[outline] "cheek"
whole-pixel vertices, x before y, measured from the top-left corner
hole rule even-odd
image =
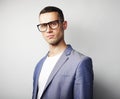
[[[61,26],[56,30],[61,33],[61,32],[65,31],[64,30],[63,26]]]
[[[64,34],[63,33],[62,29],[60,29],[56,31],[56,35],[59,37],[60,37]]]
[[[64,34],[63,33],[61,30],[58,35],[57,34],[58,38],[62,38]]]
[[[43,38],[46,39],[46,35],[44,34],[42,34]]]

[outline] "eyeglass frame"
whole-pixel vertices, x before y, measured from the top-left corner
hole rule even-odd
[[[53,20],[55,21],[51,21],[47,23],[38,24],[37,27],[40,32],[44,32],[47,31],[47,27],[49,24],[49,28],[51,28],[53,30],[57,29],[59,26],[59,24],[63,22],[62,20]],[[57,22],[58,26],[56,28],[52,28],[51,25],[53,22]],[[41,31],[39,27],[41,25],[46,25],[46,29],[43,31]]]

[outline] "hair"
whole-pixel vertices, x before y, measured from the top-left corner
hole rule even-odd
[[[50,12],[57,12],[58,14],[58,16],[63,23],[64,19],[64,16],[62,10],[60,8],[53,6],[48,6],[44,8],[40,11],[39,16],[42,14]]]

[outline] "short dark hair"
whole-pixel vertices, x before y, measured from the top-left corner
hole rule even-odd
[[[59,17],[61,21],[64,21],[64,16],[62,10],[60,8],[53,6],[48,6],[44,8],[43,8],[40,13],[39,16],[42,14],[49,12],[57,12]]]

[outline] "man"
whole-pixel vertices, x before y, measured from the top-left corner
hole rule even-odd
[[[42,58],[35,68],[33,82],[33,94],[32,99],[92,99],[93,91],[93,77],[92,62],[91,58],[88,57],[74,50],[71,46],[66,44],[64,38],[64,30],[66,30],[67,26],[67,21],[64,20],[64,16],[61,10],[61,9],[58,8],[53,6],[48,6],[43,9],[42,10],[39,15],[40,24],[38,25],[37,26],[39,30],[42,34],[44,38],[47,42],[49,45],[49,50],[46,56]]]

